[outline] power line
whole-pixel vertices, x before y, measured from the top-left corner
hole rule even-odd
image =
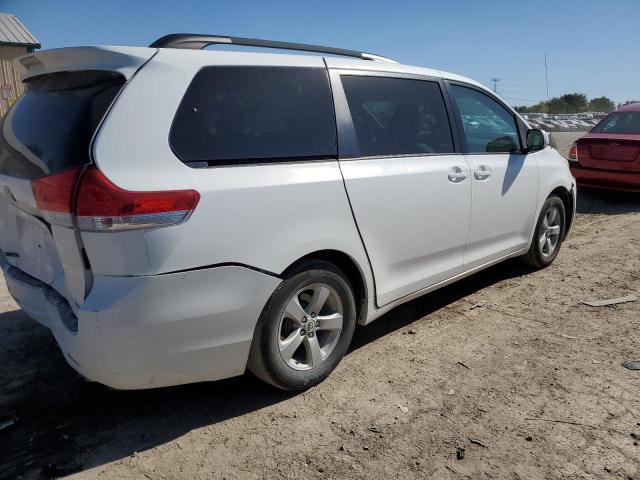
[[[612,88],[610,87],[619,88],[623,88],[627,87],[632,88],[636,88],[640,87],[640,83],[636,82],[628,83],[597,83],[589,82],[587,83],[573,82],[569,84],[555,84],[555,86],[550,86],[550,90],[564,89],[569,88]],[[507,83],[503,83],[502,86],[524,88],[543,89],[545,85],[539,84],[535,85],[529,84]]]
[[[502,79],[498,78],[493,77],[489,79],[493,82],[493,90],[497,95],[497,85],[501,80]]]
[[[520,101],[535,102],[539,102],[539,99],[523,98],[517,97],[503,96],[504,99],[511,101]]]

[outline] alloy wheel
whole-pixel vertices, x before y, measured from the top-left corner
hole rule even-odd
[[[540,251],[543,257],[548,257],[554,254],[558,246],[560,237],[562,218],[558,206],[551,206],[544,216],[538,241]]]
[[[297,291],[290,299],[285,308],[280,320],[278,328],[278,347],[282,360],[290,367],[297,370],[307,370],[316,367],[328,357],[335,347],[342,331],[344,309],[340,297],[334,288],[324,283],[315,283],[306,286]]]

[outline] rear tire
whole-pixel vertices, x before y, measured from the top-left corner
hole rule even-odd
[[[262,380],[284,390],[304,390],[321,382],[333,371],[346,353],[352,338],[356,323],[356,311],[354,294],[345,274],[333,264],[323,261],[307,261],[291,271],[269,299],[259,319],[255,330],[247,366],[252,373]]]
[[[521,258],[527,264],[538,269],[546,268],[554,261],[558,254],[565,234],[566,224],[566,213],[563,201],[557,195],[551,195],[545,202],[541,210],[529,251]]]

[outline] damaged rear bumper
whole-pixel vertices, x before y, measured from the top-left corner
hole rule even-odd
[[[14,267],[4,264],[3,269],[9,290],[16,301],[27,314],[50,329],[70,365],[88,379],[119,389],[141,389],[220,379],[244,373],[255,325],[266,302],[281,280],[276,277],[241,266],[223,266],[170,274],[151,276],[121,277],[96,275],[91,293],[78,308],[76,316],[64,299],[51,288]]]

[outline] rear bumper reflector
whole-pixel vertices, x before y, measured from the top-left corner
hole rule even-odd
[[[192,211],[190,210],[179,210],[177,211],[152,213],[136,215],[114,216],[78,216],[77,219],[78,226],[81,231],[115,231],[158,227],[178,224],[184,222]]]

